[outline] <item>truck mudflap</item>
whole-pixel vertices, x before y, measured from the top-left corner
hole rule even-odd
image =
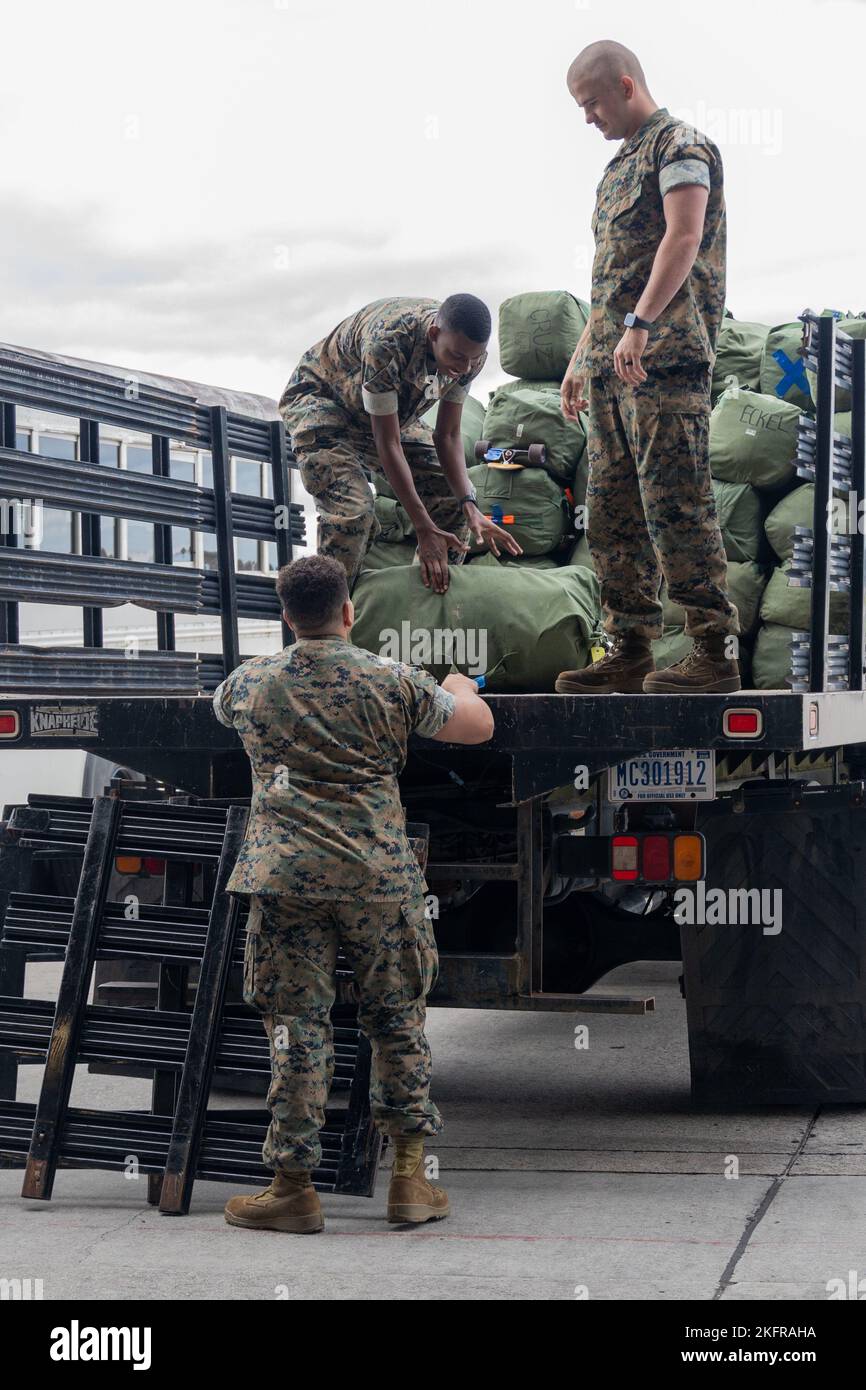
[[[739,804],[707,808],[700,821],[707,848],[706,880],[681,897],[678,910],[682,946],[693,1099],[697,1102],[728,1105],[866,1103],[866,810],[863,783],[835,788],[780,788],[744,796]]]

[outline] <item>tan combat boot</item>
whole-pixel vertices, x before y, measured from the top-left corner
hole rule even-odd
[[[393,1139],[395,1155],[388,1195],[387,1220],[391,1223],[421,1223],[448,1217],[450,1210],[447,1194],[443,1189],[431,1185],[423,1175],[423,1137],[397,1137]]]
[[[266,1229],[292,1233],[316,1233],[325,1227],[318,1193],[312,1185],[309,1171],[287,1173],[276,1173],[269,1188],[256,1194],[234,1197],[224,1206],[225,1219],[229,1224],[252,1229]]]
[[[602,659],[580,670],[561,672],[555,683],[555,690],[559,693],[579,694],[640,693],[644,690],[644,680],[654,669],[651,644],[648,638],[633,632],[614,635],[612,647]]]
[[[693,648],[682,660],[663,670],[652,673],[645,679],[644,688],[645,693],[731,693],[741,690],[741,685],[738,662],[725,654],[726,633],[713,633],[694,639]]]

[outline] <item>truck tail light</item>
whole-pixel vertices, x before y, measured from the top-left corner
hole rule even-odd
[[[760,738],[763,733],[763,718],[760,710],[752,708],[729,708],[724,711],[723,718],[723,732],[726,737],[739,739],[748,738]]]
[[[636,836],[614,836],[611,843],[611,877],[618,881],[635,881],[639,878],[638,865],[638,851],[639,843]]]
[[[19,736],[20,728],[20,721],[18,713],[15,711],[6,710],[8,711],[0,711],[0,738],[5,739],[14,739]]]
[[[647,835],[643,840],[643,849],[641,865],[643,880],[650,882],[667,882],[671,875],[671,844],[667,835]]]
[[[705,843],[702,834],[681,832],[657,833],[612,836],[610,843],[610,879],[622,882],[637,882],[661,885],[698,881],[704,874]]]
[[[134,876],[140,874],[142,867],[142,860],[139,856],[119,855],[115,859],[115,869],[118,874],[125,876]]]
[[[675,835],[673,850],[674,854],[674,864],[673,877],[678,882],[699,880],[703,875],[704,842],[702,835],[692,834]]]

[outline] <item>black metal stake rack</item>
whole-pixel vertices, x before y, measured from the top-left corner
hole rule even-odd
[[[795,527],[789,586],[811,588],[810,630],[795,632],[792,644],[792,689],[799,692],[858,691],[864,689],[864,582],[866,570],[866,340],[853,338],[838,328],[834,315],[817,315],[807,310],[799,317],[803,323],[803,354],[807,365],[817,373],[816,419],[800,416],[797,446],[797,475],[814,486],[813,527]],[[835,431],[836,389],[850,392],[852,419],[850,439]],[[831,633],[831,593],[848,595],[849,620],[846,633]],[[844,517],[844,530],[836,523]]]
[[[188,1212],[195,1178],[240,1184],[266,1184],[270,1177],[260,1158],[269,1116],[264,1109],[206,1109],[214,1071],[259,1076],[264,1096],[271,1074],[268,1043],[259,1016],[242,1004],[225,1004],[229,970],[243,963],[244,925],[240,903],[223,891],[242,842],[248,813],[247,804],[141,800],[137,797],[42,798],[11,811],[0,857],[0,888],[6,884],[0,951],[6,993],[0,999],[0,1056],[14,1061],[0,1076],[0,1163],[25,1167],[23,1197],[50,1199],[57,1169],[72,1167],[128,1171],[131,1159],[148,1179],[148,1200],[170,1215]],[[369,1105],[370,1047],[359,1026],[344,961],[337,973],[342,989],[333,1010],[336,1062],[332,1093],[347,1093],[344,1107],[330,1101],[323,1137],[323,1160],[313,1179],[320,1191],[371,1196],[383,1141],[372,1124]],[[157,855],[178,871],[191,862],[207,862],[215,872],[210,907],[140,904],[131,918],[126,903],[107,899],[107,888],[117,855]],[[93,963],[97,958],[156,959],[164,971],[201,967],[192,1012],[181,1007],[185,992],[170,975],[162,975],[157,1009],[87,1005]],[[107,1111],[73,1108],[69,1104],[76,1063],[107,1061],[151,1068],[153,1079],[151,1111]],[[78,892],[66,899],[25,891],[27,861],[36,848],[50,846],[83,855]],[[65,963],[57,1002],[22,998],[26,957],[61,952]],[[36,1106],[15,1099],[17,1062],[45,1062],[41,1094]]]
[[[22,546],[14,504],[7,507],[0,537],[0,689],[24,693],[120,696],[126,694],[193,694],[212,691],[240,661],[238,618],[282,620],[272,576],[235,570],[235,537],[275,542],[278,567],[291,561],[294,545],[304,541],[304,507],[292,501],[290,456],[283,421],[248,417],[161,386],[130,382],[122,377],[7,349],[0,353],[0,494],[9,504],[24,503],[82,514],[82,555],[63,554]],[[71,461],[16,449],[16,411],[21,406],[79,417],[80,458]],[[19,643],[18,604],[24,602],[83,607],[83,647],[45,648]],[[103,608],[130,603],[157,612],[157,648],[128,659],[124,651],[104,647]],[[104,516],[154,524],[154,563],[122,560],[100,554],[100,522]],[[152,474],[142,474],[100,464],[100,427],[106,423],[151,438]],[[221,624],[222,654],[176,652],[174,614],[218,615]],[[172,563],[171,527],[214,535],[218,568],[202,569]],[[214,486],[207,487],[169,476],[171,443],[211,451]],[[230,489],[230,464],[233,457],[269,464],[272,498],[234,493]],[[290,629],[282,623],[283,641],[291,641]]]

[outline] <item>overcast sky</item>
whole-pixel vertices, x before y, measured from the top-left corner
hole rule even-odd
[[[467,289],[497,305],[522,290],[564,288],[588,298],[593,191],[616,147],[587,126],[564,86],[568,63],[588,42],[613,37],[637,51],[656,102],[692,121],[721,146],[728,211],[728,304],[736,317],[776,324],[807,307],[864,310],[863,59],[866,48],[866,5],[856,0],[727,1],[723,4],[628,0],[213,0],[44,0],[3,5],[4,69],[0,91],[3,155],[0,171],[2,340],[277,396],[301,352],[362,304],[388,293],[436,297]],[[503,378],[493,353],[484,386]]]

